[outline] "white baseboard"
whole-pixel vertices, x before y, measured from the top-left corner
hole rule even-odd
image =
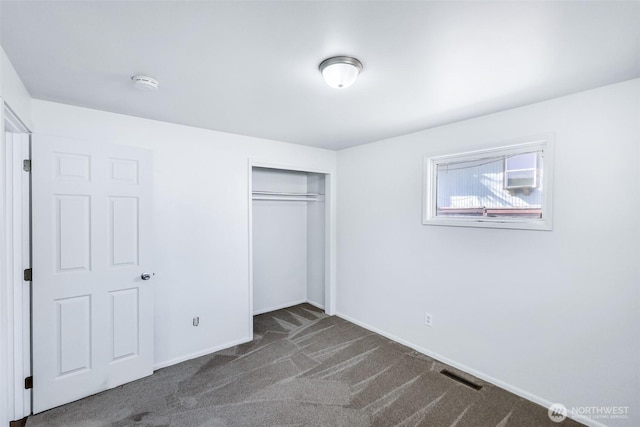
[[[247,337],[218,346],[189,354],[154,364],[153,371],[189,360],[199,357],[203,356],[241,344],[252,341],[254,337]]]
[[[295,306],[300,304],[307,303],[319,309],[324,310],[325,306],[310,300],[301,300],[303,301],[292,302],[264,309],[257,310],[253,314],[254,316],[257,315],[266,313]]]
[[[305,300],[295,301],[286,303],[271,307],[258,310],[254,311],[253,316],[282,309],[287,308],[307,302],[306,298]]]
[[[463,364],[421,347],[360,321],[340,313],[336,313],[336,316],[397,342],[466,373],[504,389],[512,393],[542,406],[547,409],[554,403],[507,383],[478,371]],[[583,416],[572,416],[569,413],[569,417],[591,427],[607,427],[606,425],[599,422]]]
[[[305,302],[319,309],[324,310],[325,310],[325,306],[323,305],[310,300],[308,300]]]

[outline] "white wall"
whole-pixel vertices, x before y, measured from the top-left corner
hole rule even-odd
[[[338,314],[456,364],[541,403],[560,402],[567,406],[629,406],[629,419],[599,421],[609,425],[640,426],[640,264],[640,80],[635,80],[350,149],[338,152]],[[431,226],[421,225],[422,156],[469,151],[478,147],[547,132],[556,132],[554,227],[552,232]],[[434,327],[424,327],[424,312],[433,313]]]
[[[304,302],[307,298],[307,202],[291,201],[254,200],[252,216],[253,222],[253,313],[262,313]],[[307,193],[307,177],[305,173],[271,169],[253,168],[253,190],[282,192]]]
[[[250,339],[249,286],[249,250],[248,219],[249,159],[313,169],[335,169],[336,152],[188,127],[42,101],[34,100],[32,106],[34,133],[50,134],[83,140],[94,140],[149,148],[154,151],[155,273],[155,366],[163,366]],[[200,316],[200,327],[192,327],[193,316]]]
[[[31,128],[31,98],[28,92],[3,49],[0,46],[0,96],[22,122],[29,128]]]

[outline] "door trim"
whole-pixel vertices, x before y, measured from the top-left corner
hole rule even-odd
[[[253,214],[252,191],[252,173],[253,167],[259,167],[321,174],[325,175],[325,187],[326,191],[325,202],[325,313],[333,316],[336,312],[336,178],[336,171],[332,169],[326,169],[296,165],[291,165],[248,159],[248,187],[247,191],[248,211],[248,238],[249,300],[249,336],[253,338]]]
[[[0,179],[0,232],[2,244],[0,251],[0,271],[5,272],[0,277],[0,312],[7,313],[0,332],[0,347],[5,348],[4,353],[0,355],[0,384],[4,385],[8,399],[0,407],[0,420],[6,423],[23,418],[31,413],[31,392],[24,389],[24,378],[30,375],[31,370],[30,337],[30,288],[23,280],[22,270],[30,265],[30,251],[29,176],[22,168],[22,160],[29,158],[30,142],[30,131],[11,109],[0,98],[0,138],[2,142],[0,149],[0,161],[3,165],[4,173]],[[6,138],[10,132],[12,138]]]

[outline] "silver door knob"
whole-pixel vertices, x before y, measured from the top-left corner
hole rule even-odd
[[[142,273],[141,275],[141,279],[147,281],[145,280],[149,280],[151,278],[151,274],[147,273]]]

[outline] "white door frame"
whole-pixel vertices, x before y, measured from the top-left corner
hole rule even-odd
[[[314,168],[297,165],[288,165],[249,159],[248,166],[248,191],[247,195],[248,201],[249,257],[249,326],[250,336],[253,337],[253,214],[252,191],[252,173],[253,167],[258,167],[322,174],[326,177],[325,186],[326,190],[325,201],[325,314],[334,315],[336,311],[336,198],[336,170]]]
[[[0,404],[0,421],[6,425],[11,421],[22,419],[31,413],[31,391],[24,388],[24,380],[31,372],[30,333],[30,284],[23,281],[23,269],[30,267],[29,174],[23,171],[23,160],[29,158],[30,131],[0,98],[0,162],[2,169],[0,180],[0,263],[0,313],[3,313],[0,323],[0,373],[1,395],[7,396]]]

